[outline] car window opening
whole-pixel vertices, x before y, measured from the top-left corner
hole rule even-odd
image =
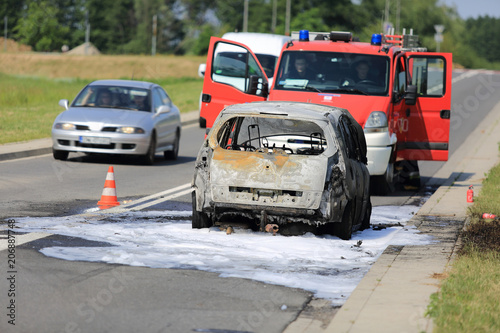
[[[233,118],[229,120],[221,126],[218,135],[219,146],[228,150],[278,154],[319,155],[325,151],[327,143],[323,130],[315,123],[304,120],[295,120],[267,117],[256,117],[250,116]]]

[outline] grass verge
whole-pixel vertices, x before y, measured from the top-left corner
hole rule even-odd
[[[469,213],[471,221],[462,234],[463,246],[460,250],[448,276],[443,282],[440,291],[432,296],[428,310],[428,314],[434,319],[434,332],[438,333],[475,332],[500,332],[500,222],[498,218],[485,220],[480,217],[486,212],[500,216],[500,164],[490,170],[479,194],[475,199],[474,205],[469,209]]]
[[[30,140],[50,137],[52,124],[56,116],[64,110],[58,104],[59,99],[67,99],[71,101],[82,88],[93,80],[87,79],[53,79],[38,77],[29,77],[14,75],[0,74],[0,131],[0,144]],[[199,106],[199,96],[203,83],[203,79],[192,77],[171,77],[162,79],[148,79],[148,81],[157,83],[166,89],[174,102],[182,112],[197,110]]]

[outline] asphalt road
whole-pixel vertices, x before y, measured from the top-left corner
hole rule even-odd
[[[224,332],[244,331],[259,332],[282,332],[288,323],[294,319],[310,300],[311,294],[305,291],[270,285],[242,279],[223,279],[214,274],[198,271],[143,268],[85,262],[70,262],[46,257],[38,252],[39,248],[63,243],[78,246],[93,246],[92,242],[59,236],[51,236],[20,245],[16,249],[16,270],[14,282],[9,280],[8,251],[0,251],[2,267],[0,271],[0,300],[6,300],[6,296],[13,284],[16,295],[16,327],[8,323],[9,304],[1,304],[0,332]],[[55,161],[50,155],[0,162],[0,221],[25,216],[63,216],[80,213],[95,206],[101,194],[108,167],[114,165],[117,194],[120,201],[135,199],[190,182],[195,158],[205,132],[195,125],[183,129],[178,161],[166,161],[159,155],[154,166],[144,166],[134,159],[80,155],[72,154],[67,162]],[[500,94],[496,93],[500,82],[500,75],[496,74],[466,72],[454,74],[452,105],[452,134],[450,140],[450,154],[456,151],[467,136],[500,99]],[[422,193],[398,192],[386,197],[372,197],[374,205],[400,205],[419,199],[445,180],[432,177],[445,162],[421,162],[420,167],[422,178],[430,186]],[[185,195],[163,204],[186,210],[190,210],[190,195]],[[17,235],[17,240],[21,242],[23,236]],[[288,304],[283,311],[281,304]]]

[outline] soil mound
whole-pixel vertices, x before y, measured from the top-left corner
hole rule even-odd
[[[88,44],[86,43],[80,45],[72,49],[65,53],[65,54],[70,55],[98,55],[102,53],[90,42]]]
[[[0,51],[3,52],[31,52],[32,50],[31,46],[21,44],[11,39],[7,39],[7,43],[5,39],[6,38],[0,37]]]

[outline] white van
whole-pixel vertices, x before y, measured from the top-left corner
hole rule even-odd
[[[274,70],[283,45],[290,41],[292,37],[281,35],[263,33],[243,32],[230,32],[224,34],[221,38],[238,42],[247,45],[257,57],[264,69],[269,80],[269,85],[271,85],[273,80]],[[200,64],[198,72],[200,77],[204,77],[206,64]]]
[[[228,40],[244,44],[249,47],[258,59],[263,68],[268,79],[269,86],[271,86],[273,82],[274,71],[283,46],[291,40],[290,36],[263,33],[243,32],[230,32],[223,34],[222,39]],[[198,74],[200,77],[204,77],[206,67],[205,63],[199,65]],[[200,127],[205,128],[206,126],[206,122],[200,115]],[[223,51],[226,53],[238,52],[238,49],[234,50],[230,49],[224,50],[219,49],[218,52]],[[201,109],[202,97],[203,91],[200,95],[200,111]],[[223,57],[223,61],[227,61],[227,57]]]

